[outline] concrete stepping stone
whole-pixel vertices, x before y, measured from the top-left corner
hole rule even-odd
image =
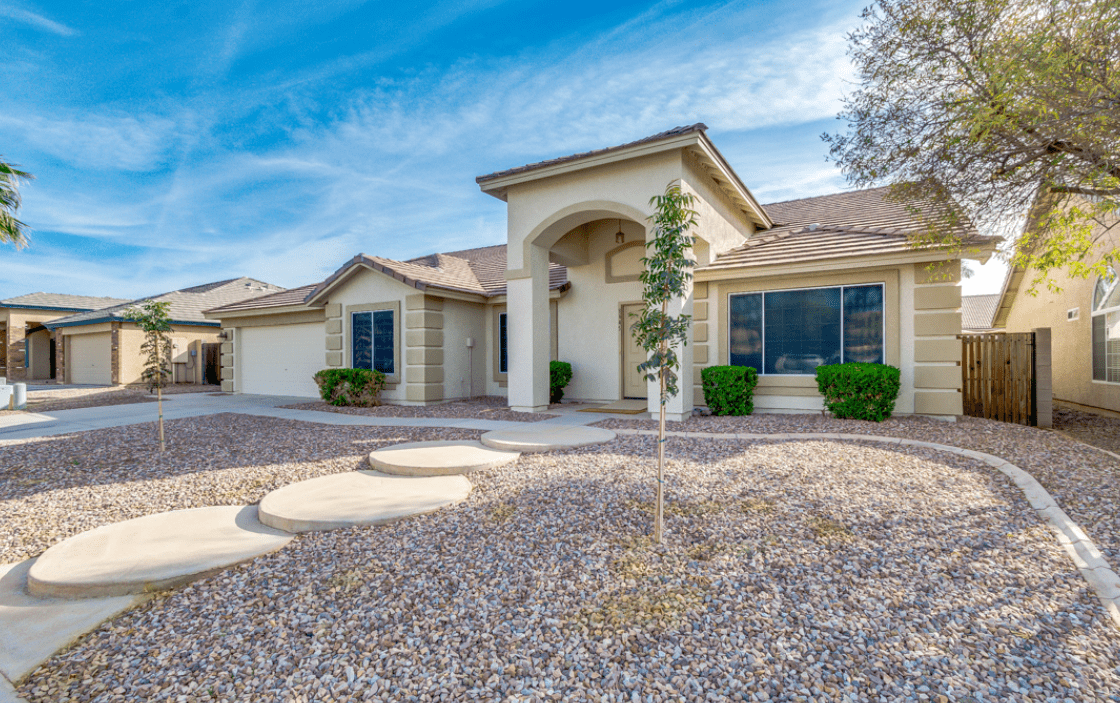
[[[430,476],[463,474],[479,470],[494,468],[514,462],[519,458],[520,453],[489,448],[477,441],[430,441],[395,445],[374,451],[369,456],[369,462],[373,469],[389,474],[411,476]]]
[[[480,437],[482,444],[496,449],[529,453],[551,451],[606,443],[616,438],[615,432],[606,429],[575,425],[554,425],[536,422],[532,426],[490,431]]]
[[[236,564],[280,549],[293,539],[293,535],[265,526],[257,519],[257,506],[218,506],[167,512],[134,519],[90,530],[56,544],[41,555],[28,571],[28,592],[38,597],[82,598],[116,596],[160,590],[187,583]]]
[[[351,471],[316,478],[280,488],[266,495],[260,504],[260,519],[264,524],[293,533],[330,530],[347,527],[388,523],[408,516],[428,513],[466,499],[472,489],[471,482],[462,476],[407,477],[387,475],[372,471]]]
[[[27,577],[34,560],[0,566],[0,673],[12,681],[19,681],[46,660],[82,635],[94,629],[102,622],[144,601],[147,596],[133,595],[78,600],[44,599],[35,598],[27,593]]]

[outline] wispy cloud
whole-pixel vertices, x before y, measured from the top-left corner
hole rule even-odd
[[[168,118],[159,116],[96,113],[61,116],[22,113],[17,109],[0,113],[0,134],[5,134],[12,141],[26,143],[45,153],[82,168],[113,169],[128,171],[141,171],[153,169],[161,164],[166,153],[173,145],[176,138],[176,122]]]
[[[71,37],[80,35],[79,31],[30,11],[9,5],[0,5],[0,16],[9,18],[14,21],[23,23],[40,30],[66,37]]]

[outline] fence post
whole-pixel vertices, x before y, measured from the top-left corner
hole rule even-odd
[[[1033,330],[1035,342],[1034,365],[1034,383],[1036,395],[1035,406],[1038,427],[1051,428],[1053,424],[1052,354],[1051,347],[1051,328],[1037,328]]]

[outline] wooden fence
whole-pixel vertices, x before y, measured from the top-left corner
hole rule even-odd
[[[997,334],[973,334],[961,335],[962,345],[963,407],[966,415],[1025,425],[1037,425],[1037,410],[1035,368],[1035,333],[1001,333]]]

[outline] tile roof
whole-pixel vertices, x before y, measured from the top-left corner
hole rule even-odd
[[[905,205],[884,199],[889,188],[881,187],[763,205],[776,224],[774,228],[757,233],[741,246],[720,255],[702,270],[713,270],[797,263],[801,262],[914,251],[910,236],[924,231],[924,225],[912,216]],[[977,244],[991,244],[996,238],[980,237],[971,225],[966,223],[959,228],[959,234],[965,241]]]
[[[29,307],[34,308],[46,308],[81,311],[95,310],[127,302],[127,299],[37,292],[11,298],[0,300],[0,307],[11,308]]]
[[[1001,298],[1001,293],[980,295],[962,296],[961,310],[962,314],[962,330],[986,331],[993,329],[993,319]]]
[[[503,177],[527,172],[547,167],[605,154],[694,132],[706,132],[707,126],[702,123],[696,123],[688,126],[680,126],[634,141],[624,144],[570,155],[533,163],[480,176],[475,179],[478,184]]]
[[[80,313],[48,322],[48,328],[73,326],[113,320],[122,320],[129,309],[149,301],[170,302],[169,315],[172,320],[181,323],[191,323],[214,325],[215,321],[205,318],[202,311],[219,306],[284,290],[277,286],[245,277],[210,283],[126,302],[104,309]]]
[[[225,312],[230,312],[242,310],[265,308],[282,307],[302,304],[312,292],[318,287],[319,283],[313,283],[295,288],[283,290],[279,292],[242,300],[205,310],[204,313]]]

